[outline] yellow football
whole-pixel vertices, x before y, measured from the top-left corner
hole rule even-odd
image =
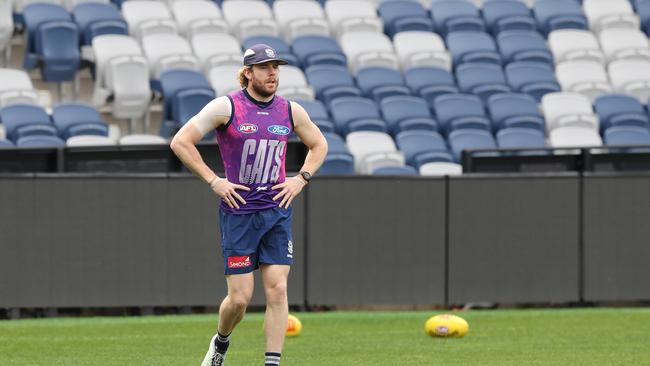
[[[292,337],[293,336],[297,336],[301,333],[302,329],[302,325],[301,321],[295,316],[290,314],[288,316],[288,321],[286,333],[286,336]]]
[[[469,330],[469,325],[464,319],[458,316],[450,314],[441,314],[432,317],[427,320],[424,327],[427,334],[433,337],[453,337],[460,338],[465,336]]]

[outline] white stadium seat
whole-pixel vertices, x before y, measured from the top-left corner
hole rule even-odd
[[[194,53],[198,59],[202,69],[207,73],[213,66],[230,65],[242,65],[243,55],[239,41],[229,34],[201,34],[193,37],[191,42]],[[219,47],[214,47],[214,45],[219,45]]]
[[[632,6],[628,0],[584,0],[582,6],[589,23],[590,29],[597,33],[603,30],[613,28],[625,28],[638,29],[640,22],[638,17],[634,12]]]
[[[396,52],[403,70],[416,66],[434,66],[443,68],[451,72],[451,57],[445,47],[444,40],[437,34],[432,32],[418,31],[404,31],[396,33],[393,38],[394,48]]]
[[[546,94],[542,98],[541,105],[546,123],[547,131],[550,132],[557,128],[569,126],[575,126],[589,128],[597,132],[599,129],[599,121],[597,115],[594,113],[591,102],[586,96],[577,93],[559,92]]]
[[[104,136],[81,135],[79,136],[75,136],[68,138],[66,142],[66,146],[71,147],[99,146],[114,146],[115,142],[111,138]]]
[[[93,102],[96,107],[101,106],[105,104],[107,99],[113,92],[107,85],[106,78],[106,74],[109,61],[120,56],[142,56],[143,54],[140,46],[136,39],[132,37],[123,35],[102,35],[93,38],[92,45],[92,50],[95,67],[95,78],[93,98]]]
[[[171,13],[166,3],[152,0],[135,0],[123,3],[122,8],[122,14],[129,27],[129,33],[139,40],[148,35],[159,34],[177,34],[177,24],[173,21]]]
[[[37,104],[38,99],[38,95],[27,72],[23,70],[7,69],[0,68],[0,90],[0,107],[2,107],[13,104]]]
[[[430,162],[424,164],[420,166],[419,171],[420,176],[429,176],[462,175],[462,167],[460,164],[447,162]]]
[[[297,99],[298,100],[314,100],[314,89],[309,85],[303,72],[300,68],[289,65],[282,65],[280,73],[280,82],[277,94],[291,100]]]
[[[378,156],[380,160],[394,161],[394,157],[400,154],[397,150],[396,146],[391,136],[383,132],[373,131],[356,131],[349,133],[346,137],[346,142],[351,154],[354,156],[355,164],[355,170],[357,173],[370,174],[373,170],[367,170],[371,164],[373,168],[377,168],[376,163],[372,157],[374,155]],[[366,163],[366,161],[370,156],[370,162]],[[404,164],[402,159],[402,166]]]
[[[147,60],[141,56],[120,56],[112,59],[108,62],[106,77],[107,88],[113,92],[113,106],[112,113],[114,117],[134,119],[144,117],[148,110],[151,97],[151,92],[149,80],[149,70]]]
[[[142,39],[142,47],[145,55],[149,63],[150,74],[152,79],[158,79],[162,71],[173,68],[179,68],[192,69],[196,70],[200,69],[198,60],[192,52],[192,49],[188,41],[183,37],[173,34],[157,34],[147,36]]]
[[[241,89],[237,76],[238,72],[241,68],[241,65],[224,65],[211,68],[207,75],[212,88],[216,91],[217,96],[221,96],[237,90]]]
[[[605,63],[605,58],[599,44],[598,40],[594,34],[586,30],[572,29],[559,29],[551,32],[548,37],[548,43],[554,57],[555,63],[572,60],[578,60],[593,61],[601,63]]]
[[[176,1],[171,6],[172,12],[177,24],[180,33],[188,38],[198,34],[215,33],[227,33],[229,28],[226,22],[223,18],[221,11],[217,5],[213,1],[197,0],[188,0],[186,1]]]
[[[168,143],[166,139],[158,135],[138,134],[132,134],[130,135],[124,136],[119,139],[119,145],[159,145]]]
[[[290,0],[288,1],[276,1],[273,5],[273,12],[286,41],[290,42],[299,36],[312,35],[330,36],[330,28],[323,9],[318,2],[307,0]]]
[[[650,61],[650,47],[646,34],[637,29],[631,29],[618,28],[603,30],[599,36],[601,47],[609,62],[622,59],[633,59]]]
[[[279,36],[279,28],[275,20],[271,9],[266,2],[254,0],[240,0],[238,1],[227,1],[222,4],[222,12],[232,31],[237,38],[241,41],[251,36],[266,35]]]
[[[602,146],[602,140],[598,131],[587,127],[573,126],[567,126],[565,127],[560,127],[553,130],[549,133],[549,141],[551,147],[593,147]]]
[[[382,66],[395,69],[399,69],[399,63],[391,41],[385,34],[381,33],[364,31],[366,32],[349,32],[342,35],[340,41],[341,47],[348,59],[348,66],[352,73],[356,74],[359,69],[369,66]]]
[[[383,32],[383,23],[381,19],[378,15],[374,5],[368,1],[360,0],[347,0],[345,1],[327,1],[325,4],[325,11],[330,24],[330,28],[339,36],[348,32],[364,31],[377,32]]]
[[[632,60],[618,60],[610,63],[608,67],[609,76],[615,91],[631,95],[639,99],[642,104],[646,104],[650,96],[650,61]]]
[[[556,74],[563,91],[576,92],[585,95],[593,101],[598,97],[612,92],[612,88],[609,82],[607,74],[603,65],[597,62],[591,61],[566,61],[556,65]]]

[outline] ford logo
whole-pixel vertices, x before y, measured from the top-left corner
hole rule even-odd
[[[257,132],[258,128],[257,125],[250,123],[244,123],[239,126],[239,131],[246,134],[249,134]]]
[[[290,133],[290,129],[288,127],[279,125],[272,125],[268,127],[268,131],[274,134],[279,135],[287,135]]]

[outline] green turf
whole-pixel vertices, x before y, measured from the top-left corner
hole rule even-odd
[[[462,339],[433,339],[423,333],[423,323],[435,312],[339,312],[298,314],[304,325],[303,335],[286,340],[282,366],[430,365],[650,365],[650,309],[579,309],[575,310],[534,310],[478,311],[459,313],[471,324],[468,336]],[[186,316],[158,316],[154,317],[47,319],[0,321],[0,366],[60,365],[199,365],[215,327],[215,315],[190,315]],[[263,345],[262,314],[249,314],[234,334],[227,365],[262,365]]]

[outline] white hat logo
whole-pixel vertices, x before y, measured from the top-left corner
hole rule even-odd
[[[268,57],[273,58],[275,58],[275,54],[273,49],[268,48],[266,49],[265,50],[265,51]]]

